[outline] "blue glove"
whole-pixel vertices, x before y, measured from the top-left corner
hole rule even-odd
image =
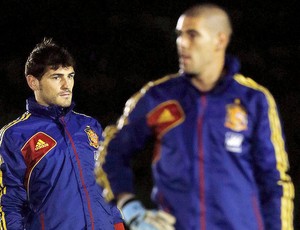
[[[176,221],[175,217],[171,215],[170,214],[160,210],[159,211],[155,210],[146,210],[143,206],[140,201],[134,200],[127,203],[123,206],[122,211],[125,223],[129,228],[131,230],[175,230],[174,224]]]

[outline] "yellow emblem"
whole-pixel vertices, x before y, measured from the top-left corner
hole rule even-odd
[[[239,99],[235,99],[234,103],[227,105],[226,110],[227,108],[227,112],[225,122],[225,127],[232,129],[234,131],[238,131],[236,132],[242,131],[247,129],[248,122],[248,118],[247,113],[245,109],[241,104]]]
[[[90,142],[89,144],[95,148],[98,148],[99,146],[99,140],[98,136],[95,131],[94,131],[89,127],[91,126],[87,126],[84,131],[87,133],[88,138]]]
[[[160,123],[171,122],[175,120],[175,118],[172,114],[169,109],[164,109],[160,116],[158,118],[158,123]]]

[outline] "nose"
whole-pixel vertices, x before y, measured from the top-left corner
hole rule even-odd
[[[61,82],[61,88],[64,89],[69,89],[70,85],[70,80],[71,82],[70,78],[66,77],[62,77]]]

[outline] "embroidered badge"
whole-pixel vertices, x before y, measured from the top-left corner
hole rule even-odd
[[[89,144],[93,147],[96,148],[100,147],[99,146],[99,140],[98,136],[95,131],[90,128],[90,126],[87,126],[84,131],[87,133],[88,138],[90,142]]]
[[[244,136],[243,135],[239,133],[227,132],[225,135],[225,147],[228,151],[237,153],[241,153],[242,151],[242,145],[244,138]]]
[[[227,112],[225,122],[225,127],[237,132],[242,131],[247,129],[248,121],[248,117],[247,113],[245,109],[241,104],[239,99],[235,99],[234,103],[227,105],[226,110],[227,108]]]

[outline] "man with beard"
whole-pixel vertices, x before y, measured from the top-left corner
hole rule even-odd
[[[1,129],[0,144],[1,168],[0,174],[1,196],[1,229],[31,229],[80,230],[84,229],[99,230],[124,230],[123,221],[117,207],[106,203],[101,195],[102,189],[96,182],[94,175],[94,165],[97,158],[96,151],[99,145],[102,129],[99,123],[93,118],[73,111],[74,105],[72,99],[75,71],[75,61],[69,52],[64,48],[59,46],[50,39],[45,39],[36,46],[27,59],[25,70],[25,74],[28,85],[35,95],[27,100],[27,110],[24,114]]]

